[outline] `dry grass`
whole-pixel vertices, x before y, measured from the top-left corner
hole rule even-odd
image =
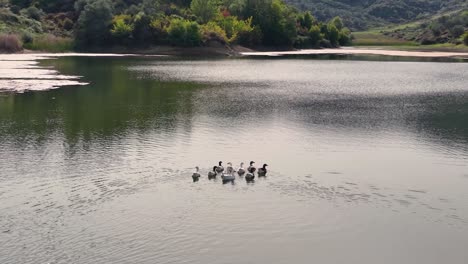
[[[4,52],[11,53],[18,52],[22,50],[22,44],[18,36],[11,34],[0,34],[0,52]]]
[[[358,46],[398,46],[403,45],[407,46],[416,45],[416,43],[399,39],[396,39],[382,34],[379,32],[368,31],[364,32],[353,32],[352,34],[354,38],[353,41],[353,45]]]
[[[73,40],[69,38],[59,37],[49,34],[34,37],[32,43],[25,44],[25,48],[32,50],[40,51],[55,52],[65,52],[73,50],[74,45]]]

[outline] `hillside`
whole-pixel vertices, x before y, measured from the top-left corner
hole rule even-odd
[[[111,48],[147,50],[153,46],[203,47],[224,47],[229,48],[235,45],[273,49],[336,47],[350,44],[350,32],[340,18],[324,21],[317,20],[308,12],[301,12],[281,0],[261,0],[257,1],[245,0],[109,0],[0,0],[0,34],[0,50],[18,51],[21,45],[29,49],[34,49],[59,51],[72,48],[89,51],[107,51]],[[18,39],[15,44],[14,38]]]
[[[464,0],[286,0],[286,2],[291,4],[302,10],[311,10],[314,16],[321,20],[327,20],[339,15],[343,20],[345,24],[355,31],[384,26],[391,24],[400,24],[410,22],[419,19],[429,18],[438,14],[468,8],[468,1]]]

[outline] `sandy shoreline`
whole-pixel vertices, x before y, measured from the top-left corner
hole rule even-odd
[[[378,55],[389,56],[410,57],[433,58],[461,58],[468,59],[468,53],[464,52],[451,52],[429,51],[407,51],[397,50],[375,49],[365,48],[367,49],[357,48],[340,48],[338,49],[309,49],[290,51],[257,52],[241,52],[240,54],[244,56],[275,56],[298,55]]]
[[[260,51],[238,46],[236,46],[231,49],[226,49],[226,47],[207,47],[185,48],[163,47],[155,47],[145,50],[112,50],[108,52],[91,53],[87,52],[52,53],[28,51],[20,53],[6,54],[0,54],[0,61],[10,60],[35,59],[43,59],[56,57],[73,56],[85,56],[106,57],[113,56],[117,57],[128,56],[187,56],[192,57],[235,56],[267,56],[271,57],[276,56],[301,55],[370,55],[387,56],[425,58],[455,58],[468,59],[468,52],[438,51],[421,51],[397,50],[381,48],[368,48],[350,47],[327,49],[309,49],[281,51]]]

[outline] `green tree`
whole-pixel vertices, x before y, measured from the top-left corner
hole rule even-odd
[[[322,36],[320,28],[318,25],[314,25],[316,26],[312,26],[309,31],[309,36],[311,45],[316,47],[320,45],[319,44],[323,37]]]
[[[254,26],[258,25],[260,27],[262,34],[262,41],[264,45],[271,46],[291,46],[294,42],[297,35],[296,20],[297,12],[280,0],[247,0],[243,13],[243,17],[252,17]]]
[[[468,32],[465,32],[463,35],[463,41],[466,46],[468,46]]]
[[[333,46],[337,46],[339,38],[339,34],[340,32],[337,28],[333,23],[330,23],[327,27],[328,35],[327,37],[330,42]]]
[[[199,22],[204,23],[206,23],[211,20],[216,16],[219,11],[219,8],[216,1],[214,0],[192,0],[190,7],[194,15],[198,17]]]
[[[461,25],[457,25],[453,26],[450,30],[450,34],[455,38],[459,38],[464,32],[464,27]]]
[[[351,31],[347,28],[343,28],[339,33],[339,37],[338,41],[341,46],[351,45]]]
[[[113,19],[113,23],[112,27],[111,32],[114,37],[120,41],[124,41],[126,39],[130,38],[134,27],[130,20],[131,20],[130,16],[126,15],[119,15],[121,16],[117,16]]]
[[[201,35],[199,25],[195,22],[176,18],[171,20],[170,24],[167,30],[168,34],[169,40],[173,45],[182,46],[196,46],[200,45],[201,41]]]
[[[341,18],[339,17],[335,17],[329,22],[332,24],[340,31],[343,29],[344,25]]]
[[[113,15],[111,2],[108,0],[97,0],[88,2],[85,6],[79,17],[77,24],[76,39],[78,46],[82,48],[86,47],[95,46],[99,46],[105,44],[109,39],[110,32],[110,28],[112,24],[112,19]]]
[[[300,17],[299,21],[302,27],[307,28],[305,29],[310,29],[315,20],[311,13],[308,11],[307,11]]]

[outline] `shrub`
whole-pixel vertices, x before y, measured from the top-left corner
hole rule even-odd
[[[63,29],[64,29],[68,31],[72,30],[74,25],[73,21],[69,18],[65,18],[62,22],[62,25]]]
[[[214,18],[219,11],[218,5],[216,0],[193,0],[191,3],[190,8],[192,11],[198,18],[201,23],[206,23]]]
[[[41,10],[40,10],[34,6],[31,6],[27,8],[26,11],[27,16],[31,18],[36,20],[40,20],[42,15],[43,14]]]
[[[133,24],[131,22],[131,17],[128,15],[120,15],[113,18],[113,25],[111,31],[112,35],[116,38],[122,40],[130,37],[134,28]]]
[[[201,26],[202,39],[204,43],[206,43],[210,41],[216,41],[225,44],[228,42],[228,37],[227,39],[226,33],[221,27],[214,22],[210,22],[206,24]]]
[[[11,53],[13,52],[17,52],[22,50],[22,45],[19,39],[16,35],[10,34],[1,34],[0,37],[0,51]]]
[[[250,47],[253,47],[261,44],[262,42],[263,35],[261,30],[259,26],[254,26],[252,30],[253,31],[247,32],[249,31],[242,31],[238,33],[237,42],[238,44]]]
[[[160,18],[154,19],[151,21],[149,25],[151,29],[155,39],[159,41],[160,42],[164,40],[167,40],[168,36],[168,32],[167,32],[170,22],[167,17],[163,17],[165,18]]]
[[[33,42],[33,38],[32,34],[28,32],[24,32],[22,36],[22,40],[23,44],[28,44]]]
[[[24,45],[27,49],[43,51],[52,52],[65,52],[73,50],[74,43],[72,39],[68,38],[59,37],[49,34],[45,34],[47,35],[43,35],[35,37],[32,42]]]
[[[223,30],[224,31],[227,38],[228,42],[233,43],[237,42],[240,33],[241,34],[246,35],[253,31],[252,23],[252,19],[251,17],[245,20],[238,20],[237,17],[231,16],[225,16],[227,17],[222,17],[218,19],[217,23]]]
[[[323,37],[319,26],[315,25],[316,26],[312,26],[309,31],[310,44],[313,46],[319,46],[319,44]]]
[[[333,24],[329,24],[327,28],[328,34],[328,39],[333,46],[336,46],[338,44],[339,36],[339,31],[335,25]]]
[[[468,46],[468,32],[465,32],[462,38],[463,38],[463,41],[466,46]]]
[[[167,29],[169,41],[174,45],[183,46],[199,46],[201,42],[201,35],[199,26],[196,22],[175,18],[170,21],[170,25]]]
[[[84,47],[101,46],[105,44],[109,39],[110,32],[110,28],[112,24],[112,3],[108,0],[99,0],[95,1],[89,1],[85,6],[79,17],[77,24],[76,37],[79,47]]]
[[[464,27],[461,25],[456,25],[450,29],[450,32],[453,37],[456,38],[460,37],[464,32]]]
[[[338,41],[341,46],[351,45],[351,31],[347,28],[343,28],[339,33],[339,37]]]

